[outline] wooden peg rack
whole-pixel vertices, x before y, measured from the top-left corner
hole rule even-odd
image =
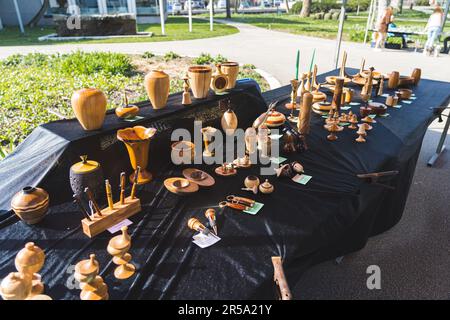
[[[116,225],[122,221],[132,216],[141,211],[141,204],[139,199],[137,198],[132,199],[131,197],[127,197],[125,200],[123,205],[118,202],[113,205],[114,209],[106,208],[101,211],[102,216],[100,216],[96,213],[92,218],[92,221],[90,221],[86,218],[81,221],[82,223],[83,232],[89,237],[91,238]]]

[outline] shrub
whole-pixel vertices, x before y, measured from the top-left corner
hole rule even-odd
[[[347,8],[347,12],[357,12],[358,6],[359,4],[359,10],[362,11],[367,11],[369,8],[370,4],[370,0],[349,0],[347,3],[346,10]]]
[[[143,53],[142,57],[146,59],[150,59],[154,57],[156,55],[152,53],[153,52],[147,51]]]
[[[201,53],[199,57],[193,59],[194,64],[201,65],[213,64],[222,63],[229,60],[227,58],[221,55],[220,54],[215,57],[212,56],[208,53]]]
[[[290,11],[291,11],[292,14],[300,14],[302,7],[302,2],[300,1],[296,1],[298,2],[295,2],[293,6],[292,6]]]
[[[331,13],[327,13],[325,14],[324,15],[324,20],[331,20],[332,18],[332,14]]]
[[[416,0],[415,3],[416,6],[430,6],[429,0]]]
[[[323,0],[321,1],[313,1],[311,4],[311,14],[322,12],[328,12],[333,9],[339,9],[341,5],[337,3],[336,0]],[[299,1],[292,6],[291,10],[292,14],[300,14],[302,7],[302,3],[303,2]]]
[[[340,16],[340,12],[333,12],[332,15],[332,19],[334,20],[338,20]]]
[[[164,60],[167,61],[174,60],[180,58],[180,57],[181,56],[176,53],[172,51],[167,52],[164,56]]]

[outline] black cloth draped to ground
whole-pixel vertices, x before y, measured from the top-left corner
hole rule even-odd
[[[281,100],[279,110],[288,113],[282,106],[289,99],[290,87],[285,87],[266,93],[263,98],[253,84],[243,84],[225,96],[211,96],[205,101],[196,101],[192,107],[179,106],[180,94],[172,95],[166,109],[155,111],[143,103],[141,113],[144,119],[135,123],[121,122],[110,112],[101,131],[86,133],[75,120],[54,122],[41,126],[20,146],[14,155],[0,164],[1,190],[3,196],[2,207],[5,211],[0,222],[0,277],[14,270],[14,255],[30,240],[46,250],[46,262],[41,274],[46,286],[46,293],[56,299],[79,299],[79,290],[73,288],[73,266],[91,253],[96,253],[112,299],[233,299],[274,298],[272,256],[282,256],[289,283],[293,285],[307,268],[319,262],[361,249],[370,237],[391,228],[401,218],[424,135],[428,126],[450,96],[450,83],[423,80],[414,89],[417,99],[399,109],[389,108],[387,118],[376,117],[377,122],[369,133],[366,143],[357,143],[355,131],[347,129],[338,134],[339,139],[334,142],[327,141],[322,118],[314,113],[308,143],[309,149],[306,153],[285,155],[290,161],[299,160],[312,180],[304,186],[285,179],[269,178],[276,188],[274,194],[253,196],[241,190],[244,178],[251,174],[259,175],[259,166],[238,170],[237,176],[225,178],[213,174],[215,166],[196,166],[215,176],[217,185],[186,197],[181,197],[168,192],[163,185],[164,178],[180,175],[183,167],[170,164],[170,133],[175,128],[184,127],[192,130],[193,119],[203,120],[204,124],[220,127],[219,121],[229,99],[239,119],[239,127],[247,128],[258,115],[266,110],[266,101]],[[116,129],[137,124],[156,127],[159,133],[151,144],[149,170],[156,174],[154,181],[140,188],[138,195],[142,202],[142,211],[130,219],[135,223],[129,227],[133,242],[130,252],[138,271],[131,279],[117,281],[113,275],[114,266],[106,250],[111,235],[105,232],[90,240],[80,229],[81,214],[70,200],[71,194],[68,178],[70,165],[77,161],[79,155],[86,154],[102,164],[106,177],[116,186],[121,171],[131,172],[128,155],[123,144],[115,139]],[[11,194],[27,184],[38,183],[50,192],[52,206],[50,212],[42,222],[30,227],[19,220],[8,209]],[[217,209],[220,242],[208,249],[201,249],[191,242],[193,233],[186,227],[187,220],[194,215],[201,218],[208,207]],[[255,216],[217,207],[218,203],[230,194],[243,195],[264,203],[264,208]],[[399,174],[386,181],[394,190],[367,183],[357,178],[355,174],[397,170]],[[353,113],[359,113],[359,106],[352,106]],[[373,99],[382,102],[382,96]],[[226,102],[219,106],[219,99]]]

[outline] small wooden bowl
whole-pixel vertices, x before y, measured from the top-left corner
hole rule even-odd
[[[399,87],[409,87],[414,85],[415,83],[415,79],[413,77],[409,76],[400,76],[398,84]]]
[[[399,89],[396,93],[399,99],[405,100],[410,99],[412,94],[412,90],[410,89]]]
[[[200,186],[203,187],[209,187],[214,185],[215,184],[215,180],[212,176],[205,172],[194,168],[188,168],[184,170],[183,171],[183,176],[190,181],[194,182]]]
[[[371,113],[374,114],[379,115],[383,115],[385,114],[387,110],[387,106],[382,103],[374,102],[368,104],[371,109]]]
[[[174,178],[169,178],[164,181],[164,185],[168,191],[180,195],[186,195],[188,194],[197,192],[199,189],[199,185],[184,178],[176,177]]]

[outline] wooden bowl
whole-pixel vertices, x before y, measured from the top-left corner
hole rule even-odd
[[[414,78],[410,76],[400,76],[399,79],[398,86],[401,87],[409,87],[414,85],[415,83],[415,78]]]
[[[203,187],[209,187],[214,185],[215,184],[215,180],[212,176],[205,172],[204,171],[193,168],[188,168],[184,170],[183,171],[183,176],[190,181],[194,182],[200,186]]]
[[[399,89],[396,93],[399,99],[405,100],[410,99],[412,94],[412,90],[408,89]]]
[[[387,110],[387,106],[385,104],[376,102],[371,102],[373,103],[369,103],[369,107],[371,108],[371,113],[374,114],[379,115],[383,115],[385,114]]]
[[[199,189],[199,185],[184,178],[179,177],[175,177],[173,178],[169,178],[164,181],[164,185],[168,191],[180,195],[185,195],[197,192]]]
[[[326,82],[330,84],[334,84],[333,85],[337,82],[335,82],[336,78],[339,78],[339,76],[327,76],[326,78]],[[351,82],[352,80],[349,78],[345,77],[344,80],[344,85],[345,85]]]
[[[360,86],[364,86],[367,80],[366,78],[362,77],[354,77],[352,80],[353,83],[358,85]],[[378,81],[374,79],[372,81],[372,85],[374,85],[374,86],[378,84]]]

